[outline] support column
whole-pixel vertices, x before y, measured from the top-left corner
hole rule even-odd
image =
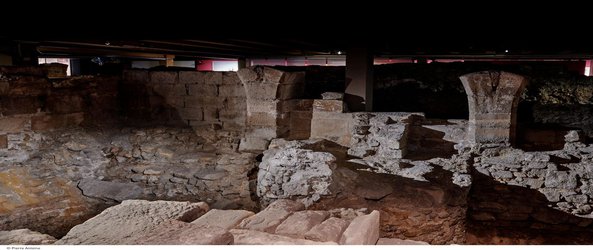
[[[467,74],[460,77],[468,97],[469,115],[468,141],[471,143],[488,143],[503,144],[514,143],[516,127],[516,121],[517,107],[521,94],[528,81],[522,76],[506,72],[498,71],[484,71]]]
[[[237,74],[245,89],[247,109],[245,136],[241,141],[239,147],[239,151],[250,152],[261,152],[267,149],[270,141],[275,138],[285,138],[289,135],[290,123],[291,99],[297,99],[301,97],[304,91],[304,72],[286,72],[271,68],[265,67],[247,67],[238,71]]]
[[[372,111],[373,97],[373,55],[367,48],[352,48],[347,51],[346,58],[346,89],[344,99],[348,106],[349,110],[354,112],[359,111]]]

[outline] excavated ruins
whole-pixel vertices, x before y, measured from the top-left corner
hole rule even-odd
[[[584,76],[545,75],[536,68],[502,68],[486,64],[375,65],[375,111],[352,111],[343,90],[332,87],[344,73],[341,67],[247,67],[235,72],[197,72],[174,68],[147,70],[125,69],[121,73],[60,78],[49,77],[47,67],[0,67],[0,231],[0,244],[439,244],[592,244],[593,227],[593,145],[589,144],[593,133],[593,80]]]

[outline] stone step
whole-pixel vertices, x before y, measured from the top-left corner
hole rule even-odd
[[[377,245],[429,245],[427,242],[411,240],[400,239],[392,238],[380,238],[377,242],[376,246]]]
[[[339,242],[343,232],[349,226],[349,221],[336,217],[332,217],[315,226],[305,234],[305,239],[324,242]]]
[[[325,211],[312,211],[303,211],[295,212],[282,223],[278,226],[276,230],[276,234],[283,235],[295,238],[304,238],[305,234],[313,227],[322,223],[329,216],[329,212]]]
[[[345,230],[340,240],[340,244],[347,245],[375,245],[379,239],[380,225],[380,211],[374,210],[369,214],[356,217]]]
[[[302,210],[305,208],[302,203],[289,200],[277,200],[271,204],[265,209],[253,216],[247,218],[242,221],[237,228],[240,229],[245,229],[254,230],[271,233],[275,232],[277,227],[289,216],[294,212]]]

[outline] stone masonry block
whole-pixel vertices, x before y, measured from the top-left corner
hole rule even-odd
[[[341,100],[324,100],[318,99],[313,101],[313,110],[315,111],[336,112],[343,112],[344,110],[344,102]]]
[[[27,117],[2,117],[4,118],[0,118],[0,132],[5,133],[15,133],[23,131],[25,128],[25,126],[29,120],[29,118]]]
[[[279,225],[289,216],[294,212],[303,210],[305,208],[303,204],[295,201],[280,199],[271,204],[263,210],[255,215],[245,219],[239,224],[238,229],[244,229],[255,230],[270,233],[274,233],[278,225]]]
[[[195,108],[198,107],[203,107],[207,106],[214,107],[222,106],[223,100],[215,96],[187,96],[184,98],[185,102],[185,107]]]
[[[229,230],[236,226],[244,219],[254,215],[254,213],[250,211],[242,210],[224,210],[212,209],[202,216],[191,223],[196,225],[203,226],[218,227]]]
[[[329,212],[325,211],[300,211],[294,213],[278,226],[276,230],[276,234],[288,236],[295,238],[303,238],[308,231],[315,226],[320,224],[329,216]]]
[[[202,84],[189,84],[188,87],[189,92],[188,90],[189,95],[194,96],[218,96],[218,89],[216,85]]]
[[[239,151],[244,152],[260,152],[266,150],[269,144],[270,140],[269,139],[261,138],[249,137],[245,137],[241,139],[239,146]]]
[[[179,108],[177,110],[180,116],[183,120],[195,120],[199,121],[203,120],[203,112],[202,108]]]
[[[150,72],[150,82],[154,84],[174,84],[178,82],[178,73],[173,71],[154,71]]]
[[[241,82],[244,84],[258,80],[259,76],[258,72],[253,68],[244,68],[237,71],[237,75]]]
[[[84,119],[84,113],[80,112],[81,113],[77,113],[58,115],[49,115],[31,116],[31,126],[32,130],[37,131],[41,131],[60,128],[74,126],[78,126]]]
[[[207,73],[195,71],[180,71],[179,74],[179,82],[183,84],[205,84],[205,74]]]
[[[263,76],[265,82],[275,83],[279,83],[283,82],[284,79],[283,78],[285,74],[283,71],[267,67],[264,67],[263,71],[264,77]]]
[[[247,124],[253,126],[270,126],[274,127],[277,126],[277,119],[278,119],[276,114],[273,114],[261,112],[254,112],[252,113],[248,113],[247,118]]]
[[[343,219],[335,217],[332,217],[315,226],[305,234],[305,239],[324,242],[328,242],[329,241],[338,243],[343,233],[348,226],[349,222]]]
[[[217,85],[221,85],[222,83],[222,72],[206,72],[204,76],[205,82],[206,84]]]
[[[380,218],[380,211],[375,210],[367,215],[358,216],[352,221],[348,227],[344,232],[340,241],[340,244],[351,245],[374,245],[378,242],[380,232],[379,228]]]
[[[222,85],[237,85],[241,86],[241,81],[238,76],[237,72],[223,72],[222,75]]]
[[[223,85],[219,86],[219,96],[226,97],[245,97],[245,89],[242,85],[238,85],[234,84],[236,85]]]
[[[219,117],[218,110],[218,108],[214,107],[203,107],[203,112],[204,120],[207,121],[218,121]]]
[[[278,89],[278,84],[272,83],[248,83],[244,85],[246,90],[246,95],[248,99],[273,100],[277,99]]]

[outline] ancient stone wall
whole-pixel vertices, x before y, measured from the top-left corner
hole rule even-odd
[[[44,71],[34,67],[26,68],[2,68],[0,75],[0,172],[2,196],[0,218],[3,230],[26,227],[59,237],[71,227],[109,206],[129,198],[206,201],[215,207],[253,209],[259,205],[252,200],[249,173],[255,166],[255,154],[237,152],[244,132],[246,105],[244,88],[235,73],[131,70],[124,72],[122,77],[87,76],[61,79],[49,79]]]

